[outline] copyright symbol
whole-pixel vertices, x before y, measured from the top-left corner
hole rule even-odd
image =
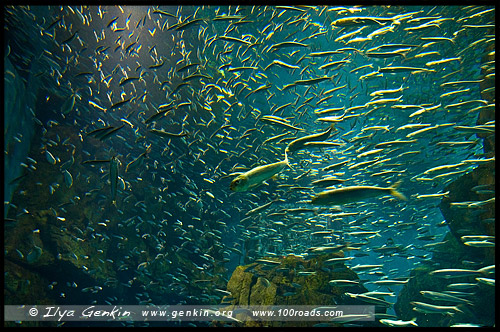
[[[38,314],[38,310],[36,308],[33,308],[29,309],[29,315],[32,316],[37,316]]]

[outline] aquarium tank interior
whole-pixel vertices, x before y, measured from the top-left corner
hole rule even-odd
[[[154,5],[8,5],[4,6],[4,326],[294,327],[494,327],[495,314],[495,6],[480,2],[469,5],[384,5],[194,5],[160,6]]]

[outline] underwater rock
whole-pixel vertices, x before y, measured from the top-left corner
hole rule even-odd
[[[336,257],[343,257],[343,253],[339,252],[306,259],[298,256],[290,255],[283,257],[263,258],[251,264],[236,267],[227,285],[227,290],[232,294],[222,299],[224,304],[231,303],[227,310],[232,310],[233,306],[248,305],[254,306],[263,305],[313,305],[322,306],[338,304],[343,305],[367,305],[369,304],[344,295],[346,291],[360,293],[368,291],[361,284],[348,288],[331,286],[328,281],[336,279],[359,280],[357,274],[340,263],[334,267],[323,264],[325,260]],[[232,317],[241,319],[243,323],[232,323],[241,326],[313,326],[319,321],[258,321],[257,319],[245,320],[245,313],[239,313]],[[376,322],[363,322],[365,326],[375,326]],[[343,326],[339,323],[324,322],[332,326]],[[220,322],[214,322],[213,325],[219,326]]]
[[[39,305],[48,304],[54,304],[54,300],[48,290],[47,286],[48,280],[41,275],[5,259],[4,264],[4,305],[18,305],[35,304]],[[59,322],[23,321],[22,326],[26,326],[29,327],[34,326],[38,327],[43,326],[50,326],[55,327]],[[20,326],[17,322],[9,321],[4,322],[4,327]]]
[[[255,282],[257,278],[251,273],[245,271],[249,266],[238,266],[233,273],[227,285],[227,288],[236,299],[236,303],[243,305],[249,305],[250,291],[251,287]]]
[[[39,259],[43,252],[41,248],[35,245],[31,251],[29,253],[26,258],[28,262],[28,263],[32,263]]]
[[[4,260],[4,292],[5,305],[32,304],[51,304],[53,301],[47,291],[48,280],[43,277],[39,274],[12,262],[8,260]]]
[[[485,265],[494,264],[495,252],[495,247],[478,248],[465,246],[461,240],[461,236],[477,234],[484,235],[495,235],[495,223],[490,221],[495,218],[495,206],[494,201],[479,205],[474,208],[458,208],[452,203],[461,202],[483,202],[493,197],[492,194],[483,194],[473,189],[479,186],[494,189],[494,162],[478,167],[471,172],[462,176],[454,182],[448,185],[444,190],[450,192],[449,196],[444,198],[440,205],[441,211],[449,226],[451,232],[467,251],[471,259],[478,261],[482,261]]]
[[[426,303],[435,303],[419,293],[423,290],[429,291],[442,291],[450,281],[446,279],[434,277],[428,273],[436,269],[430,265],[423,265],[411,271],[409,281],[402,289],[394,306],[395,311],[399,319],[404,320],[409,320],[416,317],[419,327],[444,327],[452,325],[454,323],[462,322],[464,318],[469,319],[465,314],[455,314],[454,316],[438,314],[427,314],[414,311],[411,302],[414,301]]]
[[[26,264],[27,263],[34,267],[45,265],[49,265],[54,262],[54,258],[50,253],[45,250],[45,245],[40,234],[42,228],[47,219],[47,215],[38,214],[26,214],[18,217],[15,232],[10,231],[4,236],[5,258],[7,258],[14,263]]]
[[[29,155],[30,143],[34,135],[32,116],[29,110],[35,107],[36,101],[33,93],[28,93],[38,89],[39,81],[32,76],[29,82],[29,90],[9,57],[5,56],[4,61],[4,99],[3,103],[4,107],[4,176],[4,201],[10,201],[18,184],[19,183],[11,181],[23,174],[23,169],[20,165],[20,161],[23,161]],[[13,138],[20,133],[22,134],[24,140],[18,141]],[[4,205],[4,216],[9,212],[10,204]],[[13,75],[6,74],[11,72]]]
[[[491,319],[494,315],[494,307],[495,296],[491,286],[479,284],[474,296],[470,298],[474,306],[459,305],[459,309],[464,313],[457,313],[452,316],[439,314],[425,314],[414,311],[410,302],[415,301],[427,303],[435,303],[421,295],[419,291],[445,291],[447,285],[454,282],[450,280],[432,277],[428,272],[441,268],[451,268],[474,269],[495,264],[495,247],[472,247],[465,245],[460,236],[477,234],[484,235],[495,235],[495,223],[490,221],[495,219],[495,206],[494,202],[482,205],[477,208],[458,208],[450,203],[458,202],[485,201],[491,197],[475,192],[472,188],[479,186],[490,186],[494,189],[494,162],[477,167],[471,172],[466,174],[447,186],[444,190],[450,192],[448,196],[444,198],[439,206],[448,226],[450,231],[441,242],[446,242],[435,248],[431,261],[434,265],[430,266],[423,265],[410,273],[411,278],[400,293],[394,308],[400,319],[407,320],[417,317],[418,325],[422,327],[445,327],[462,322],[473,322],[486,326],[490,326],[495,323]],[[458,282],[471,283],[477,283],[473,276],[468,278],[460,278]],[[479,266],[465,265],[469,262],[481,262]]]

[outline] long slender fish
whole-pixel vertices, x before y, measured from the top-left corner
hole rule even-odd
[[[247,191],[259,185],[282,171],[285,167],[289,165],[287,154],[285,150],[285,160],[266,165],[259,166],[239,175],[231,182],[229,187],[232,191],[241,192]]]
[[[424,313],[437,313],[453,315],[453,314],[458,312],[463,313],[460,309],[455,306],[443,306],[425,303],[421,302],[414,301],[409,303],[413,305],[413,310]]]
[[[286,42],[282,42],[275,44],[271,45],[271,46],[269,49],[270,51],[273,50],[285,47],[309,47],[309,45],[303,43],[291,41],[284,41]]]
[[[301,149],[304,148],[306,143],[314,141],[321,141],[326,140],[334,129],[333,125],[331,125],[329,129],[326,131],[321,133],[315,134],[310,135],[299,138],[296,139],[289,143],[287,147],[286,148],[286,153],[293,152]]]
[[[396,66],[388,66],[386,67],[380,68],[378,71],[381,73],[395,73],[413,71],[435,72],[437,70],[431,69],[414,67]]]
[[[299,131],[304,130],[304,129],[296,127],[285,122],[278,120],[274,118],[264,116],[258,120],[265,122],[287,128],[288,129],[293,129]]]
[[[320,205],[340,205],[360,201],[365,199],[389,194],[401,200],[408,200],[405,196],[397,190],[401,182],[400,180],[393,185],[387,188],[384,188],[372,186],[355,186],[340,188],[321,192],[312,198],[310,203]]]
[[[183,137],[188,135],[188,133],[183,131],[179,133],[174,133],[163,131],[165,130],[150,129],[149,132],[150,132],[163,137]]]
[[[151,150],[151,145],[149,145],[146,149],[146,151],[142,153],[136,158],[132,161],[126,165],[125,172],[126,173],[134,168],[136,168],[137,165],[142,164],[142,163],[144,159]]]
[[[116,109],[127,103],[131,101],[131,98],[130,98],[123,100],[116,103],[112,105],[109,109],[110,110]]]
[[[341,18],[334,21],[332,23],[333,26],[346,26],[360,24],[368,25],[369,24],[373,24],[384,25],[386,21],[387,22],[391,22],[395,20],[393,18],[373,17],[347,17],[345,18]]]
[[[104,140],[112,135],[116,134],[119,130],[123,128],[125,124],[124,124],[119,127],[113,128],[111,130],[107,131],[101,135],[99,136],[99,140],[103,141]]]
[[[333,185],[339,184],[344,182],[348,180],[346,179],[341,179],[334,177],[327,177],[317,180],[311,182],[312,185],[326,187]]]
[[[80,163],[83,165],[86,164],[96,164],[107,163],[111,161],[112,160],[86,160]]]
[[[145,124],[147,124],[153,121],[159,117],[163,115],[165,115],[169,113],[174,107],[173,106],[158,112],[154,114],[144,121]]]
[[[346,145],[343,143],[332,142],[322,141],[314,141],[310,142],[306,142],[304,145],[304,147],[309,148],[323,148],[330,147],[328,148],[335,147],[340,147]]]
[[[333,79],[331,78],[333,77],[323,76],[324,77],[310,78],[312,79],[297,80],[290,84],[283,86],[282,91],[286,90],[294,86],[299,85],[312,85],[317,84],[324,81]]]

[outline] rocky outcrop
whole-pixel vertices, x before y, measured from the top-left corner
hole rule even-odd
[[[346,296],[344,292],[361,293],[368,291],[360,284],[346,288],[330,285],[329,280],[358,280],[358,275],[341,263],[334,266],[328,266],[323,261],[335,257],[343,257],[343,253],[339,252],[315,257],[308,259],[292,255],[276,258],[268,258],[246,265],[236,267],[227,285],[227,291],[231,294],[223,298],[222,304],[228,304],[227,310],[231,310],[238,306],[307,305],[321,306],[344,305],[369,305],[368,303]],[[247,313],[232,315],[242,323],[231,323],[237,326],[279,326],[283,327],[296,326],[313,326],[319,323],[318,321],[265,321],[257,319],[247,319]],[[342,323],[324,322],[325,326],[342,326]],[[363,322],[365,326],[377,324],[376,322]],[[263,261],[270,260],[276,262],[275,264]],[[213,322],[217,326],[222,326],[222,323]]]

